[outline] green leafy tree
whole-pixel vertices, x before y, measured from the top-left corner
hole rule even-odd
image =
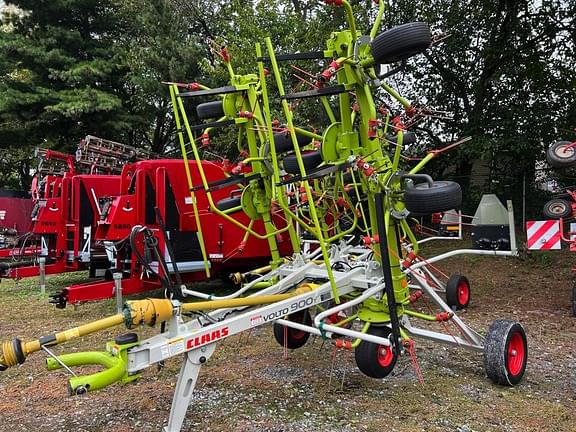
[[[559,104],[559,100],[574,100],[574,91],[566,81],[562,65],[567,62],[566,35],[561,32],[561,25],[566,26],[565,34],[574,28],[573,15],[567,9],[567,2],[553,1],[540,3],[519,0],[479,1],[465,1],[438,0],[431,2],[396,1],[387,17],[387,26],[419,20],[428,22],[434,31],[446,33],[449,37],[429,50],[425,56],[412,60],[411,81],[406,90],[416,103],[424,101],[438,109],[453,113],[453,117],[440,123],[424,125],[421,129],[430,146],[439,147],[460,137],[471,136],[473,141],[438,159],[435,166],[437,175],[451,175],[463,185],[473,204],[477,202],[476,192],[495,192],[508,197],[520,197],[524,178],[530,190],[535,178],[535,162],[544,159],[544,150],[556,134],[556,127],[562,124],[567,112]],[[479,178],[474,169],[481,160],[488,168],[485,178]],[[572,43],[572,59],[569,63],[574,64]]]

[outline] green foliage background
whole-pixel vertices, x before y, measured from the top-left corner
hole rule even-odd
[[[211,86],[225,85],[228,75],[209,46],[228,46],[238,73],[256,72],[254,45],[270,35],[278,52],[322,50],[327,35],[345,25],[343,10],[313,0],[233,0],[226,2],[211,0],[9,0],[6,5],[18,7],[4,10],[0,35],[0,186],[28,188],[32,151],[37,144],[69,152],[81,136],[91,134],[137,146],[145,146],[160,153],[174,150],[174,130],[165,81],[201,82]],[[545,160],[545,149],[555,138],[576,139],[569,131],[576,127],[575,87],[576,0],[521,1],[517,0],[396,0],[389,4],[380,30],[409,21],[426,21],[435,33],[449,36],[422,55],[409,60],[407,70],[389,79],[411,102],[451,113],[450,117],[428,121],[419,128],[420,152],[470,135],[474,140],[437,160],[431,168],[432,175],[458,180],[473,203],[480,193],[493,192],[520,200],[525,180],[531,192],[537,175],[535,162]],[[377,11],[371,0],[351,0],[360,28],[366,35]],[[326,123],[313,103],[302,103],[297,112],[299,123],[313,127]],[[236,138],[223,133],[216,141],[220,152],[228,152]],[[475,165],[481,159],[490,167],[482,179],[475,179]],[[532,191],[528,198],[539,208],[542,198]],[[312,65],[308,68],[316,74],[321,67]],[[382,94],[382,103],[392,103]],[[562,181],[571,182],[570,174]]]

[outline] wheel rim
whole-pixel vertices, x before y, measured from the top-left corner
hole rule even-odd
[[[306,333],[306,332],[299,330],[295,330],[297,329],[290,328],[289,331],[290,331],[290,335],[293,340],[300,340],[305,337]]]
[[[465,280],[461,280],[458,285],[457,289],[458,301],[461,306],[463,306],[467,304],[469,300],[470,294],[470,289],[468,284]]]
[[[562,145],[555,148],[554,152],[557,157],[560,158],[569,159],[573,157],[576,151],[574,147],[570,144],[565,144],[567,145]]]
[[[377,354],[377,358],[378,364],[382,367],[388,367],[392,363],[394,356],[392,350],[390,346],[379,345],[378,347]]]
[[[549,207],[550,213],[557,215],[565,213],[567,210],[566,206],[562,203],[559,203],[558,202],[551,204]]]
[[[524,341],[522,336],[519,332],[515,332],[510,338],[508,349],[507,357],[508,361],[508,370],[511,375],[515,376],[519,374],[522,370],[524,365],[525,354],[525,350]]]

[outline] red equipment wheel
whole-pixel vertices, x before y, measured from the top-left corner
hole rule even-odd
[[[289,327],[274,322],[273,331],[275,340],[282,346],[291,349],[296,349],[304,346],[310,337],[310,333]],[[293,322],[309,326],[312,326],[312,319],[309,310],[303,310],[298,312],[288,315],[286,319]]]
[[[550,166],[554,168],[563,168],[573,166],[576,162],[576,147],[573,142],[567,141],[555,141],[547,150],[547,160]]]
[[[357,366],[361,372],[370,377],[375,378],[384,378],[392,372],[398,357],[398,355],[392,346],[380,345],[366,341],[362,341],[355,350],[355,358]],[[388,338],[391,332],[390,328],[386,326],[379,327],[371,326],[367,333],[376,336],[384,338]]]
[[[521,380],[525,372],[528,358],[528,348],[526,335],[524,329],[520,323],[509,320],[496,320],[491,324],[486,337],[484,349],[484,364],[487,375],[492,381],[498,384],[510,386],[518,384]]]
[[[446,302],[449,306],[459,310],[467,308],[469,304],[471,295],[470,284],[468,280],[464,275],[455,274],[450,276],[446,286]]]

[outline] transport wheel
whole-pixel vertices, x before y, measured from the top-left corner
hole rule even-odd
[[[485,338],[484,355],[484,364],[487,375],[492,381],[498,384],[509,386],[517,385],[521,380],[525,372],[528,358],[528,348],[526,335],[524,329],[520,323],[510,320],[496,320],[491,325]]]
[[[275,148],[277,153],[282,153],[290,151],[294,149],[292,142],[291,135],[287,132],[283,133],[275,133],[274,138]],[[296,133],[297,142],[300,147],[310,144],[312,139],[303,135]]]
[[[412,132],[404,132],[403,139],[403,145],[407,145],[412,144],[416,142],[416,135]],[[386,140],[395,144],[397,143],[398,139],[398,135],[387,134],[386,136]]]
[[[216,101],[213,101],[199,104],[196,108],[197,115],[199,119],[219,118],[224,116],[223,103],[220,99]]]
[[[285,346],[290,349],[296,349],[304,346],[310,337],[310,333],[300,330],[274,323],[273,328],[274,338],[281,346]],[[309,326],[312,326],[312,319],[309,310],[301,310],[303,311],[296,312],[287,316],[287,320]]]
[[[431,187],[426,183],[421,183],[411,188],[407,189],[404,194],[406,209],[415,214],[420,215],[427,215],[432,213],[445,211],[458,208],[460,207],[462,200],[462,192],[459,184],[451,181],[434,181]]]
[[[557,198],[549,201],[544,205],[543,209],[543,213],[547,218],[554,219],[561,219],[569,217],[572,215],[572,206],[570,202],[563,199]]]
[[[576,146],[571,146],[572,142],[568,141],[555,141],[547,150],[547,160],[549,165],[555,168],[563,168],[571,166],[576,163]]]
[[[316,151],[310,151],[302,152],[301,154],[304,166],[307,171],[315,168],[319,166],[322,162],[322,157],[320,151],[314,150]],[[283,160],[283,165],[284,169],[287,173],[294,174],[300,174],[299,165],[298,167],[297,159],[295,154],[288,154]]]
[[[446,286],[446,302],[450,307],[454,307],[457,311],[468,307],[470,300],[470,284],[468,280],[464,275],[455,274],[450,276]]]
[[[377,344],[365,341],[362,341],[355,350],[355,358],[357,366],[361,372],[370,377],[375,378],[383,378],[391,373],[395,365],[398,356],[392,346],[377,345]],[[388,338],[391,332],[390,328],[386,326],[379,327],[371,326],[366,333],[383,338]]]
[[[427,23],[421,22],[413,22],[394,27],[378,35],[371,43],[372,55],[376,64],[384,64],[393,63],[407,59],[417,54],[424,52],[431,44],[432,40],[430,30]]]

